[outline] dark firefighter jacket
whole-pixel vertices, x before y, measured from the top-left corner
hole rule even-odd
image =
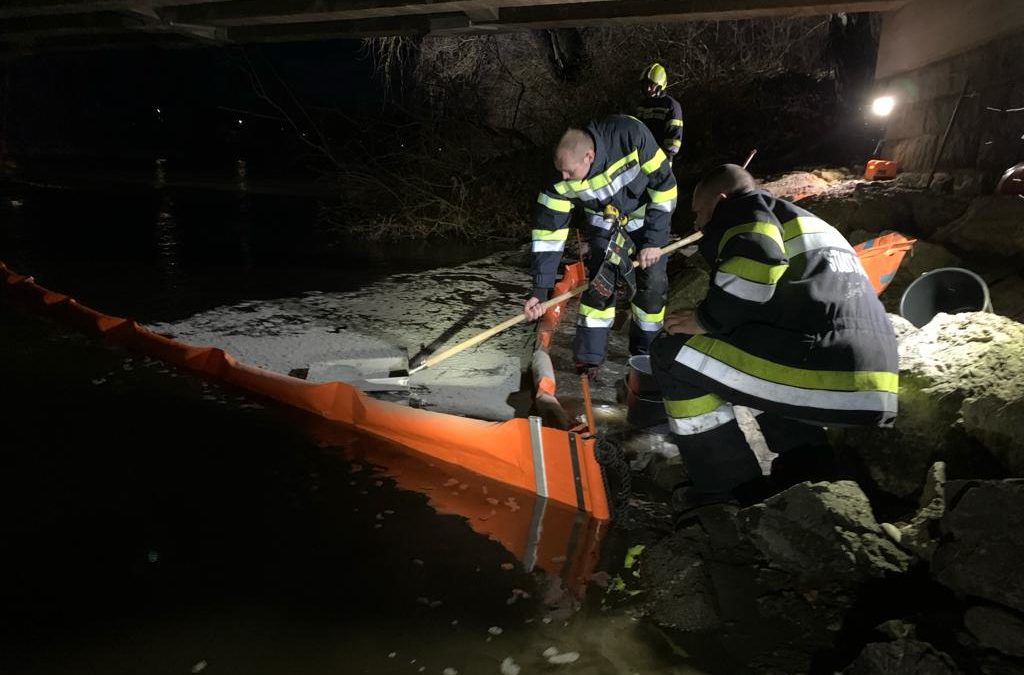
[[[636,117],[646,124],[664,151],[670,155],[675,155],[681,148],[684,124],[680,105],[676,99],[666,94],[652,97],[646,97],[636,111]]]
[[[698,248],[711,267],[708,295],[697,308],[697,318],[711,338],[720,338],[755,358],[736,353],[723,360],[737,359],[731,366],[769,382],[811,389],[871,390],[879,392],[880,423],[890,422],[895,414],[898,376],[898,359],[893,329],[852,247],[838,231],[806,210],[763,191],[753,191],[728,198],[719,203]],[[830,388],[830,378],[844,385]]]
[[[677,185],[667,158],[647,128],[638,119],[625,115],[615,115],[593,122],[585,128],[595,142],[595,158],[588,176],[582,180],[558,181],[540,193],[535,210],[532,237],[532,259],[531,270],[535,289],[549,289],[554,285],[558,267],[568,234],[572,211],[577,206],[582,206],[593,224],[601,226],[601,213],[606,205],[613,204],[622,214],[629,214],[630,221],[626,227],[638,250],[647,247],[664,246],[667,242],[677,197]]]

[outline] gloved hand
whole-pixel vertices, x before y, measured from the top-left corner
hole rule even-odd
[[[577,362],[575,366],[577,374],[581,375],[585,374],[591,382],[596,382],[599,375],[600,365]]]

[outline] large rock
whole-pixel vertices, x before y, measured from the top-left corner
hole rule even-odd
[[[960,672],[950,657],[946,654],[937,650],[928,643],[910,639],[904,639],[891,642],[873,643],[866,645],[860,654],[851,665],[842,671],[843,675],[954,675]]]
[[[1024,575],[1021,571],[1024,558],[1024,480],[1002,481],[951,481],[946,488],[946,499],[949,509],[942,521],[943,540],[936,549],[932,562],[932,574],[941,583],[961,595],[980,598],[1024,612]]]
[[[1018,657],[1024,657],[1024,617],[997,606],[972,606],[966,611],[964,619],[964,625],[977,640],[981,647],[994,649],[1011,656]]]
[[[945,513],[945,497],[946,471],[944,462],[936,462],[928,471],[920,499],[918,510],[905,522],[896,523],[899,535],[898,543],[903,548],[912,552],[924,560],[931,560],[940,535],[941,520]]]
[[[967,209],[969,201],[960,195],[943,194],[904,188],[897,184],[876,182],[862,182],[843,185],[801,201],[800,205],[826,221],[847,235],[859,230],[872,234],[890,230],[928,236],[959,218]]]
[[[940,314],[922,329],[905,333],[900,341],[900,410],[894,430],[850,429],[839,431],[835,438],[859,458],[877,487],[893,495],[907,499],[920,489],[922,477],[935,461],[946,461],[949,477],[1004,476],[1024,475],[1024,325],[1003,317],[986,313],[968,313],[953,315]]]
[[[684,532],[675,535],[645,550],[642,560],[640,579],[642,584],[648,591],[644,611],[657,625],[685,632],[701,632],[720,628],[722,624],[714,587],[704,557],[695,549],[693,539]]]
[[[830,183],[822,176],[814,173],[802,171],[798,171],[785,174],[771,181],[764,183],[760,186],[773,194],[787,200],[795,200],[822,193],[830,187]]]
[[[981,252],[999,256],[1012,256],[1024,253],[1024,204],[1017,195],[996,195],[980,197],[972,201],[966,212],[958,219],[936,233],[936,240],[950,243],[965,250]]]
[[[857,484],[849,481],[834,483],[803,483],[769,499],[763,504],[741,511],[744,528],[753,544],[773,567],[794,575],[803,584],[851,585],[864,581],[906,571],[910,558],[885,535],[873,515],[869,502]]]

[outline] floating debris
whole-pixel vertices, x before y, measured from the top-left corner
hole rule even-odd
[[[511,563],[503,563],[500,565],[501,569],[506,570],[506,571],[514,569],[515,565]]]
[[[521,589],[513,588],[512,591],[512,595],[506,600],[506,604],[511,605],[521,599],[528,599],[531,597],[529,593]]]
[[[413,559],[412,562],[413,564],[418,566],[422,566],[425,564],[423,560],[417,559]]]
[[[393,651],[388,654],[388,658],[392,659],[396,658],[397,654],[398,653]]]
[[[458,675],[458,670],[454,668],[450,667],[447,667],[442,671],[443,675]]]
[[[201,660],[193,665],[191,668],[191,672],[195,674],[200,673],[206,669],[208,664],[206,660]]]
[[[521,670],[520,666],[515,663],[512,657],[506,657],[502,662],[500,666],[500,671],[502,675],[519,675]]]
[[[488,629],[488,631],[490,634],[495,636],[500,635],[503,633],[503,629],[497,626],[493,626]]]
[[[577,661],[580,657],[580,653],[573,651],[562,653],[548,657],[548,662],[552,664],[561,665],[573,663]]]
[[[553,646],[546,649],[542,652],[542,657],[549,658],[558,654],[559,650]]]

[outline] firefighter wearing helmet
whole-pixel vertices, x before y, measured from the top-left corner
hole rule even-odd
[[[641,87],[645,98],[637,109],[635,116],[649,128],[663,150],[671,161],[681,149],[683,130],[683,122],[680,103],[666,92],[668,81],[666,69],[660,63],[652,63],[643,72],[641,78]]]

